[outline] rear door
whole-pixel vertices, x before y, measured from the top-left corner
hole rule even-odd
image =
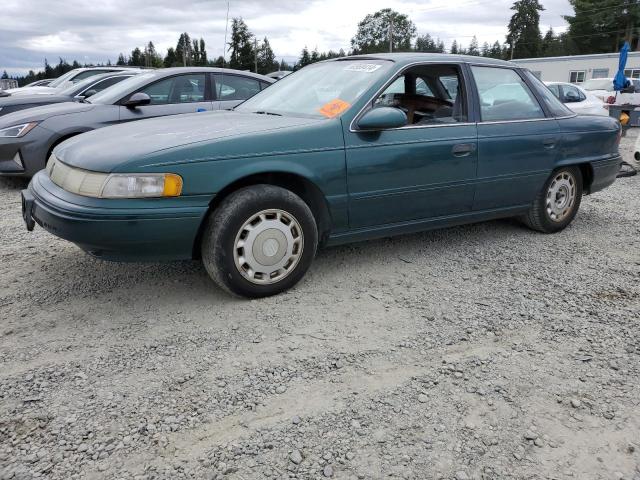
[[[151,104],[133,108],[128,108],[120,105],[120,121],[129,121],[162,116],[213,110],[213,103],[210,99],[210,90],[207,86],[207,74],[203,72],[177,75],[162,79],[148,85],[136,91],[146,93],[151,99]],[[121,104],[128,99],[130,95],[122,99]]]
[[[476,211],[523,206],[532,202],[553,168],[561,140],[556,119],[547,117],[542,106],[519,72],[513,68],[492,66],[471,66],[479,101],[480,120],[478,124],[478,180],[474,205]]]

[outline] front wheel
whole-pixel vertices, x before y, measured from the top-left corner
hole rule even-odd
[[[225,199],[210,215],[205,226],[202,241],[202,257],[205,268],[214,281],[229,292],[245,297],[256,298],[278,294],[292,287],[303,277],[311,264],[316,252],[318,240],[317,226],[313,215],[306,203],[291,191],[273,185],[255,185],[238,190]]]
[[[576,216],[581,202],[583,190],[583,181],[581,171],[576,167],[562,167],[553,172],[537,196],[528,213],[524,218],[525,223],[531,228],[546,233],[554,233],[562,230],[568,226]]]

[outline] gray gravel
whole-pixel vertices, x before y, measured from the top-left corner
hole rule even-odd
[[[23,227],[19,209],[20,181],[0,179],[0,479],[262,479],[266,478],[549,479],[640,479],[640,177],[621,179],[609,190],[584,199],[578,219],[564,233],[548,236],[531,232],[510,219],[340,247],[322,252],[304,281],[290,293],[261,301],[238,301],[215,289],[199,263],[155,264],[114,264],[96,260],[38,228],[30,235]],[[630,132],[622,145],[628,157],[637,133]]]

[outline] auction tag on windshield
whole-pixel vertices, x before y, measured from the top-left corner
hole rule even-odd
[[[348,109],[351,105],[351,104],[340,99],[337,98],[328,102],[319,109],[320,113],[322,113],[325,117],[329,118],[333,118],[339,115]]]
[[[355,71],[359,72],[370,73],[374,72],[383,66],[379,64],[367,64],[355,63],[347,66],[344,70],[347,71]]]

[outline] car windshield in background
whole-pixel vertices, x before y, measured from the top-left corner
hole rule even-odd
[[[47,85],[49,87],[54,88],[58,87],[75,75],[77,74],[77,70],[72,70],[57,78]]]
[[[157,75],[154,73],[148,73],[144,74],[140,74],[124,80],[102,91],[97,93],[85,101],[95,104],[112,104],[119,100],[124,96],[142,87],[148,83],[150,79],[154,78]]]
[[[337,117],[350,108],[361,95],[393,65],[392,61],[378,60],[341,60],[320,63],[308,66],[298,72],[284,78],[237,107],[236,111],[265,113],[316,118],[332,118]]]
[[[60,95],[67,96],[73,96],[80,92],[85,88],[95,83],[99,79],[104,77],[100,76],[93,76],[95,77],[90,77],[83,80],[77,83],[68,86],[63,88],[59,88],[56,93]]]
[[[613,82],[609,79],[592,79],[588,80],[581,84],[581,87],[585,90],[589,91],[596,90],[602,90],[613,91]]]

